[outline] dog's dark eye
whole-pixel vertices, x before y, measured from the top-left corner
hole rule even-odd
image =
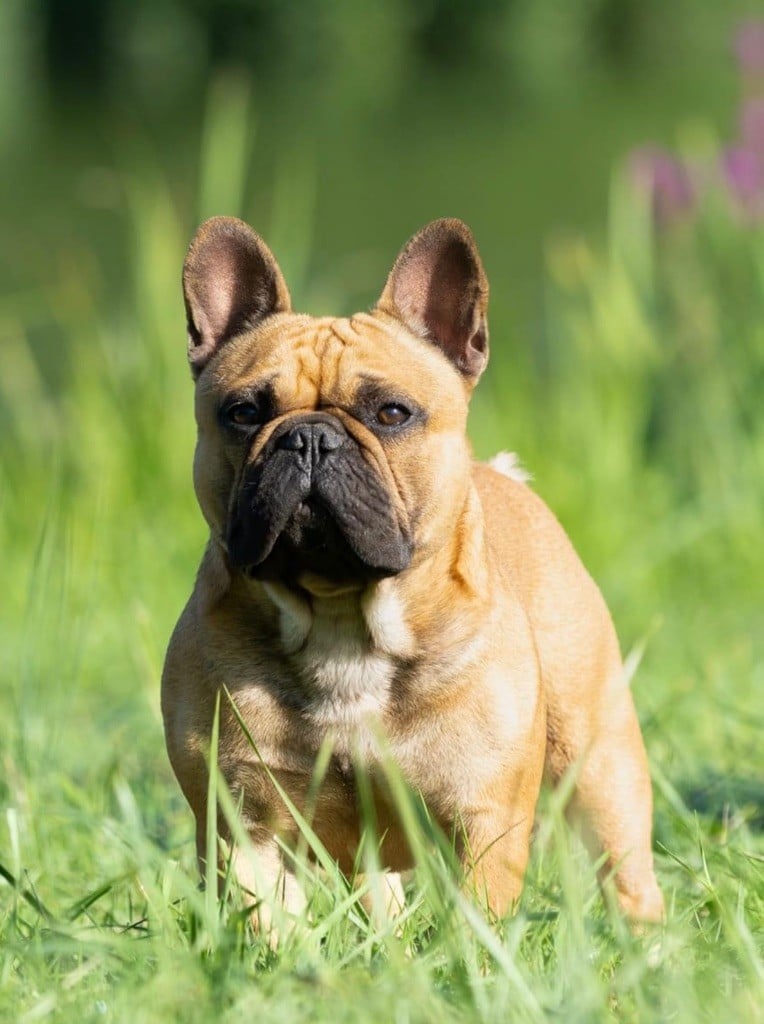
[[[261,421],[260,412],[255,404],[248,402],[240,402],[229,407],[225,412],[225,418],[227,422],[233,425],[241,427],[248,427],[258,425]]]
[[[378,410],[377,417],[378,422],[385,426],[400,426],[409,420],[411,416],[411,412],[402,405],[395,403],[391,403],[383,406]]]

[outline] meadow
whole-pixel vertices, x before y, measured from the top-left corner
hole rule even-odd
[[[241,94],[226,86],[211,103],[200,148],[196,214],[180,209],[161,169],[138,147],[120,156],[127,267],[117,301],[93,250],[73,245],[50,287],[15,293],[0,301],[0,549],[2,556],[0,775],[0,1019],[9,1021],[333,1021],[699,1022],[764,1020],[764,656],[762,508],[764,504],[764,229],[714,188],[700,210],[661,227],[623,169],[613,172],[605,237],[573,232],[549,238],[532,336],[511,327],[495,274],[492,364],[474,399],[471,433],[477,457],[515,449],[568,531],[610,603],[629,664],[655,786],[655,856],[668,910],[665,929],[635,938],[602,902],[591,866],[562,823],[563,794],[544,797],[525,894],[517,914],[495,929],[458,896],[448,863],[414,797],[401,791],[400,802],[422,854],[400,931],[370,921],[331,865],[319,884],[312,917],[275,950],[248,934],[236,893],[219,901],[197,887],[192,821],[167,763],[158,708],[158,683],[166,640],[190,587],[205,535],[191,487],[192,389],[185,362],[178,268],[198,214],[243,211],[249,154],[241,150]],[[279,176],[269,222],[256,224],[273,245],[303,309],[350,311],[360,286],[307,271],[316,237],[308,195],[317,185],[309,170]],[[395,249],[368,260],[368,305]],[[56,347],[39,335],[42,322],[55,325]]]

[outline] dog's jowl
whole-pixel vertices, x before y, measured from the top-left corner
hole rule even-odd
[[[207,754],[217,694],[229,691],[220,701],[219,765],[237,800],[256,860],[233,845],[232,862],[242,884],[264,906],[277,894],[289,911],[299,911],[303,898],[286,851],[297,841],[297,828],[272,778],[304,809],[319,750],[330,742],[334,751],[312,811],[315,833],[344,870],[353,870],[363,825],[354,781],[362,770],[373,794],[383,866],[396,873],[412,866],[409,846],[383,780],[389,757],[448,835],[455,835],[466,887],[493,912],[503,916],[519,898],[542,775],[554,785],[570,770],[576,782],[569,808],[610,878],[623,911],[633,920],[659,920],[663,910],[651,854],[651,790],[643,744],[609,612],[554,516],[520,478],[474,462],[465,433],[469,397],[488,361],[487,282],[472,235],[459,220],[439,220],[422,229],[399,254],[374,310],[347,318],[317,318],[293,312],[287,287],[270,249],[247,225],[231,218],[214,218],[201,227],[188,250],[183,277],[198,430],[193,482],[210,534],[196,584],[169,645],[163,680],[163,711],[170,760],[196,818],[200,858],[205,853]]]

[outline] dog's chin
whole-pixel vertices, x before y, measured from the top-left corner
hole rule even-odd
[[[387,574],[366,565],[346,546],[332,546],[308,547],[296,546],[282,536],[262,563],[245,566],[245,572],[251,578],[267,582],[278,582],[291,587],[300,587],[320,596],[319,591],[333,592],[341,590],[362,589],[366,584]]]
[[[300,588],[317,597],[332,597],[361,590],[371,583],[398,573],[408,565],[409,558],[406,545],[397,545],[388,558],[379,558],[380,552],[374,550],[374,564],[365,559],[339,527],[335,519],[323,505],[308,498],[297,507],[265,558],[258,562],[248,560],[244,550],[238,559],[234,550],[234,559],[249,577],[265,582],[277,582],[292,588]]]

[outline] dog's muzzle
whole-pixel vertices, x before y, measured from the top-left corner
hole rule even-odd
[[[243,480],[229,520],[228,549],[232,564],[258,578],[294,582],[307,571],[334,581],[374,579],[397,574],[410,565],[411,542],[399,519],[384,483],[356,439],[349,434],[340,420],[330,414],[316,412],[279,424]]]
[[[312,474],[313,470],[329,455],[341,448],[349,438],[343,426],[337,421],[321,419],[317,421],[302,421],[279,435],[276,442],[276,447],[281,450],[295,453],[301,469]]]

